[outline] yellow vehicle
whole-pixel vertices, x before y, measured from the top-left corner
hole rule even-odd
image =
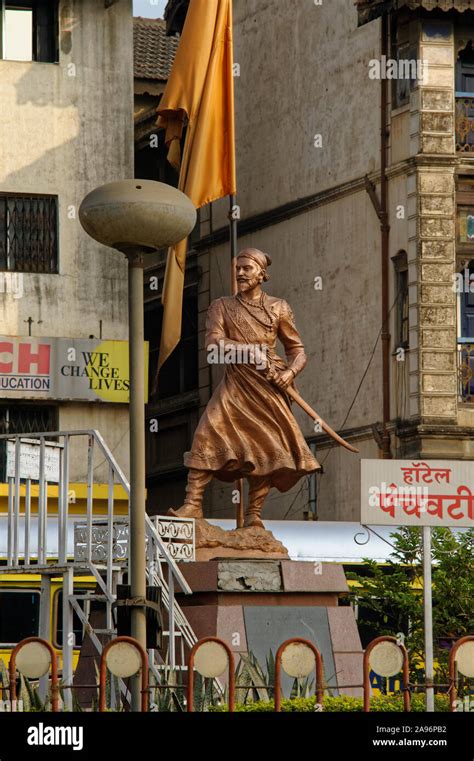
[[[42,636],[50,641],[57,653],[59,669],[62,670],[62,611],[63,577],[60,573],[50,576],[45,586],[44,574],[12,572],[0,567],[0,657],[8,668],[12,648],[24,638],[31,636]],[[74,543],[74,526],[84,521],[87,511],[87,484],[71,482],[68,486],[69,561]],[[48,483],[47,490],[48,518],[47,532],[49,536],[46,563],[57,564],[57,535],[59,487]],[[11,521],[8,516],[8,497],[10,484],[0,483],[0,564],[6,567],[8,554],[7,543],[8,526]],[[107,516],[109,493],[107,484],[94,484],[92,492],[95,520]],[[73,610],[73,670],[76,669],[85,628],[77,613]],[[120,485],[115,484],[113,489],[114,505],[114,518],[126,517],[128,508],[128,495]],[[97,579],[92,575],[74,575],[73,586],[74,594],[93,593],[97,587]],[[39,486],[31,483],[30,492],[32,525],[35,529]],[[77,600],[88,619],[92,602]],[[22,504],[26,497],[26,486],[22,483],[20,489],[20,499]],[[24,563],[24,548],[20,542],[19,564]],[[49,594],[49,605],[40,606],[41,597]],[[23,531],[24,518],[21,514],[19,524],[20,538]],[[33,544],[31,564],[36,563],[35,548]]]
[[[0,574],[0,657],[8,668],[12,648],[25,637],[40,636],[40,616],[41,576],[32,574]],[[59,577],[51,577],[50,602],[47,626],[49,633],[47,637],[57,652],[59,668],[62,669],[62,618],[61,611],[63,578]],[[76,668],[83,639],[83,625],[75,613],[73,619],[74,644],[73,657],[73,668]],[[75,577],[74,589],[78,592],[93,592],[97,586],[94,576]]]

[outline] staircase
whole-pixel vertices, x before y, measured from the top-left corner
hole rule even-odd
[[[63,633],[62,654],[65,709],[72,710],[73,656],[74,645],[73,612],[78,616],[99,654],[103,651],[99,635],[114,636],[116,632],[113,613],[117,586],[128,571],[128,534],[129,516],[114,510],[114,486],[122,486],[129,503],[130,485],[100,433],[95,430],[0,435],[0,447],[6,454],[6,477],[8,485],[8,512],[6,523],[7,544],[6,563],[1,573],[18,574],[32,573],[41,575],[40,636],[50,639],[49,625],[50,581],[52,577],[62,576],[62,623]],[[198,639],[175,598],[175,589],[191,595],[191,590],[179,568],[175,558],[194,559],[194,521],[146,516],[148,584],[161,587],[162,602],[167,614],[168,628],[163,634],[163,651],[149,650],[149,665],[159,684],[166,666],[185,669],[185,647],[191,648]],[[86,483],[87,491],[85,514],[73,514],[69,479],[71,453],[75,462],[87,463]],[[106,512],[98,507],[94,499],[95,471],[107,472]],[[80,592],[74,590],[74,579],[77,575],[95,577],[99,592]],[[91,602],[104,604],[105,624],[103,629],[94,628],[89,621]],[[51,492],[57,489],[57,513],[51,506]],[[125,685],[121,683],[121,691],[126,693]]]

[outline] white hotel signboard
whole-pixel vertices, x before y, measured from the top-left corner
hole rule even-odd
[[[366,525],[384,525],[474,527],[474,461],[425,460],[361,460],[361,522]]]

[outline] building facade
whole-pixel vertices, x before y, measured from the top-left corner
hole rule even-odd
[[[234,42],[239,224],[239,248],[256,245],[274,258],[266,291],[290,301],[310,359],[297,384],[303,397],[366,458],[472,459],[473,393],[471,261],[474,257],[473,173],[474,13],[464,0],[410,0],[395,2],[336,0],[319,3],[289,0],[234,0]],[[301,483],[286,496],[272,491],[265,510],[266,519],[313,517],[325,520],[359,520],[359,457],[333,445],[299,409],[294,412],[308,441],[314,445],[324,473]],[[198,302],[199,376],[200,404],[204,405],[220,377],[221,368],[210,368],[203,347],[205,311],[210,300],[230,292],[228,201],[224,199],[201,213],[200,239],[195,245],[203,284]],[[208,496],[207,515],[218,518],[233,516],[232,489],[215,483]],[[169,0],[165,15],[171,35],[181,29],[188,1]]]
[[[0,428],[7,433],[98,428],[122,467],[128,472],[128,409],[123,397],[117,402],[114,393],[98,393],[93,402],[69,382],[85,368],[71,369],[81,355],[88,374],[94,359],[84,359],[83,352],[104,351],[104,341],[128,341],[126,258],[93,242],[81,228],[78,216],[79,205],[87,193],[104,182],[133,177],[133,135],[132,0],[55,0],[14,3],[3,1],[0,67],[1,118],[0,123],[0,313],[2,341],[2,375],[15,375],[15,352],[25,343],[30,362],[16,373],[41,373],[36,354],[47,351],[61,382],[43,395],[17,382],[17,388],[3,386],[0,395]],[[76,458],[70,476],[74,481],[83,479],[87,464]],[[49,339],[64,339],[58,345]]]

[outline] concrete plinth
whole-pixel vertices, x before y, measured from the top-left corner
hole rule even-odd
[[[362,685],[362,648],[353,610],[350,606],[341,604],[345,600],[348,589],[343,568],[340,564],[303,562],[289,560],[224,558],[204,562],[184,563],[179,566],[193,591],[192,596],[178,595],[179,603],[198,637],[219,636],[231,646],[237,661],[240,653],[252,652],[264,668],[270,649],[275,654],[280,644],[291,637],[303,637],[313,642],[322,654],[326,682],[335,692],[358,696],[362,694],[362,689],[344,685]]]

